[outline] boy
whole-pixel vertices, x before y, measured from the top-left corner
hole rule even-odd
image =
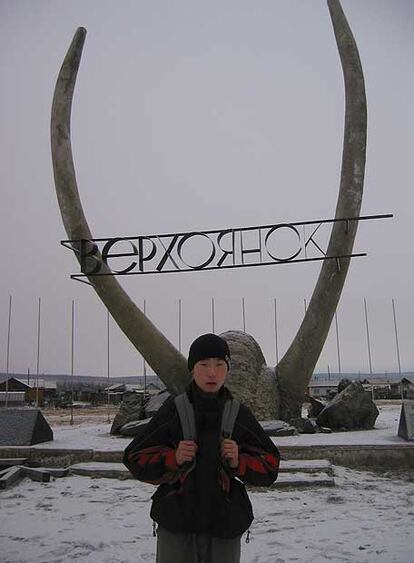
[[[135,478],[159,486],[152,498],[151,518],[158,523],[157,540],[157,563],[238,563],[240,559],[240,539],[253,520],[252,508],[243,483],[259,486],[269,486],[277,477],[280,456],[276,447],[263,430],[249,409],[240,403],[231,437],[220,436],[224,404],[233,397],[224,384],[230,365],[230,351],[225,340],[213,334],[204,334],[194,341],[189,350],[188,367],[193,379],[186,392],[194,412],[196,431],[194,439],[183,439],[183,431],[174,399],[168,399],[151,421],[125,450],[124,462]]]

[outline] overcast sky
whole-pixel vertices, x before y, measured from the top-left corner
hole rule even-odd
[[[56,77],[76,28],[83,25],[88,31],[75,93],[72,117],[72,143],[81,199],[94,237],[128,236],[333,218],[339,183],[343,135],[344,97],[342,72],[326,3],[321,0],[214,0],[114,1],[101,0],[0,0],[1,130],[0,173],[2,196],[0,231],[0,371],[6,371],[6,359],[9,298],[12,294],[12,312],[9,372],[35,372],[37,356],[37,306],[41,297],[40,373],[68,373],[70,369],[70,303],[75,300],[75,373],[106,375],[106,311],[90,287],[70,279],[70,274],[79,271],[75,258],[59,244],[66,237],[55,195],[50,152],[50,109]],[[413,229],[414,3],[410,0],[342,0],[342,4],[357,41],[365,75],[368,104],[368,149],[362,215],[393,213],[395,218],[361,223],[354,251],[368,253],[367,257],[353,259],[338,310],[338,322],[342,371],[369,371],[363,299],[367,301],[373,371],[398,371],[391,298],[395,300],[402,370],[414,370]],[[260,343],[268,363],[275,365],[274,299],[277,298],[280,358],[298,329],[316,280],[321,263],[306,263],[221,271],[133,276],[119,280],[140,307],[146,301],[147,314],[178,348],[178,299],[182,300],[182,350],[186,355],[190,342],[200,333],[211,330],[211,299],[215,299],[215,332],[242,328],[241,298],[245,299],[246,330]],[[142,359],[112,322],[110,333],[110,373],[116,375],[142,373]],[[332,329],[316,370],[338,371],[336,332]]]

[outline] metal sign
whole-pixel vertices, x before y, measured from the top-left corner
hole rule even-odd
[[[70,275],[74,279],[105,275],[132,275],[214,270],[301,262],[305,262],[366,256],[366,252],[328,256],[325,248],[329,235],[329,228],[332,223],[342,222],[346,231],[351,222],[392,217],[391,214],[335,219],[330,219],[249,227],[139,236],[68,240],[61,241],[61,244],[78,254],[81,268],[81,273]]]

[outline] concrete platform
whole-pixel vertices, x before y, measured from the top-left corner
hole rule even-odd
[[[322,444],[318,445],[278,445],[283,460],[296,461],[325,459],[336,465],[354,468],[391,469],[397,469],[414,468],[414,443],[396,443],[388,445],[379,444],[347,445]],[[0,459],[15,458],[27,458],[27,465],[35,464],[50,467],[65,467],[82,462],[122,462],[123,454],[123,449],[110,449],[106,450],[73,448],[53,448],[52,444],[47,447],[34,446],[20,447],[6,446],[0,447]]]

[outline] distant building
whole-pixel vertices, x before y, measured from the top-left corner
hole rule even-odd
[[[56,397],[56,382],[48,381],[38,378],[32,378],[29,383],[21,379],[10,377],[9,379],[0,383],[0,405],[4,406],[7,402],[7,406],[12,406],[10,402],[13,395],[13,401],[18,402],[21,404],[36,404],[42,406]],[[22,394],[24,395],[24,401],[21,400]],[[20,393],[19,397],[13,394]]]
[[[152,383],[147,384],[146,388],[141,384],[131,384],[121,383],[112,385],[104,389],[104,393],[109,394],[109,401],[113,403],[118,403],[122,401],[123,394],[127,392],[131,392],[142,395],[152,395],[156,394],[162,389],[158,384]]]
[[[322,382],[316,381],[311,381],[308,386],[308,392],[309,396],[316,399],[321,398],[327,398],[329,395],[337,393],[338,385],[339,381],[320,381]]]
[[[399,381],[390,383],[390,398],[399,398],[410,399],[414,398],[414,385],[410,379],[404,377]]]
[[[366,378],[360,381],[363,386],[365,391],[375,399],[401,399],[402,397],[406,399],[414,399],[414,385],[412,381],[405,376],[400,380],[387,380],[370,378]],[[312,380],[308,386],[308,393],[311,398],[327,398],[337,392],[339,381],[318,381]]]
[[[16,391],[8,392],[0,391],[0,407],[5,407],[6,405],[9,407],[14,407],[25,406],[26,403],[25,398],[25,391]]]
[[[363,382],[371,385],[374,399],[401,399],[402,397],[406,399],[414,398],[414,386],[411,380],[405,377],[404,377],[399,380],[387,380],[375,379],[373,378],[369,380],[367,379]]]

